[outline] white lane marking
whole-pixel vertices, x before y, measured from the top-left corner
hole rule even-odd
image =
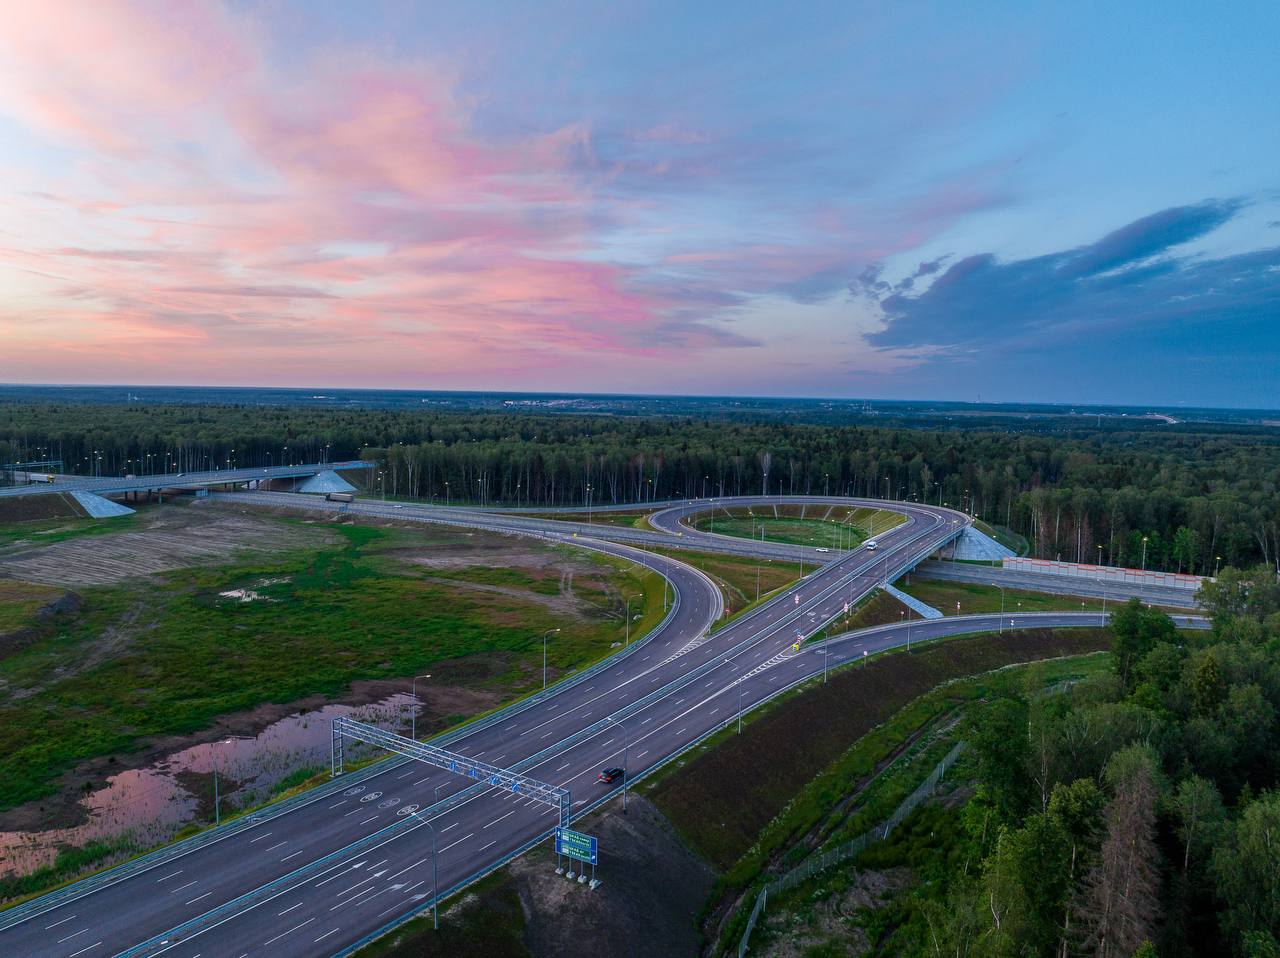
[[[272,831],[268,831],[250,840],[251,844],[261,840],[271,835]]]
[[[306,849],[304,849],[283,858],[279,860],[282,862],[284,862],[296,857],[305,853]]]
[[[186,902],[185,904],[189,905],[208,897],[213,894],[211,891],[203,894],[193,899]]]
[[[76,956],[80,955],[102,944],[101,940],[91,945],[71,954],[68,958],[76,958]]]
[[[182,873],[185,869],[179,869],[156,880],[156,884],[167,880],[177,875]]]
[[[198,880],[194,880],[184,885],[171,890],[170,894],[176,893],[192,886],[198,882]]]
[[[430,860],[429,856],[428,858],[424,858],[397,872],[388,877],[388,881],[393,879],[417,866],[422,864]]]
[[[417,769],[413,769],[400,776],[397,776],[397,779],[402,779],[408,777],[413,774],[416,773]]]
[[[264,850],[264,853],[269,852],[284,846],[287,844],[287,841],[282,841]]]
[[[542,739],[549,737],[553,734],[554,734],[554,730],[550,731],[549,731],[540,737]]]
[[[493,845],[496,844],[496,839],[480,847],[477,851],[481,852]]]
[[[74,914],[44,927],[46,931],[50,929],[66,922],[72,920],[77,916]]]
[[[299,902],[287,908],[283,911],[278,913],[278,916],[282,916],[287,913],[299,907],[301,907],[306,903],[303,901],[299,901]]]
[[[445,827],[446,828],[441,829],[441,833],[445,832],[457,826],[461,822],[455,822],[450,825]]]
[[[373,821],[379,816],[376,814],[362,821],[359,825],[363,825]]]
[[[562,771],[570,766],[573,763],[566,763],[566,764],[562,766],[555,770],[557,772]]]
[[[57,943],[61,943],[67,941],[84,933],[90,929],[86,925],[86,927],[68,936],[61,939],[58,939]]]
[[[288,935],[315,920],[314,916],[281,934],[263,943],[264,947],[273,943]]]
[[[335,927],[335,928],[315,939],[316,944],[317,943],[336,932],[340,930],[340,927]]]
[[[339,806],[340,805],[345,803],[345,799],[344,799],[328,807],[330,810]]]
[[[513,809],[513,810],[497,818],[481,827],[483,828],[487,828],[508,817],[514,814],[519,809]]]
[[[468,833],[468,834],[457,840],[444,848],[440,849],[441,852],[445,851],[467,840],[475,834],[473,833]]]

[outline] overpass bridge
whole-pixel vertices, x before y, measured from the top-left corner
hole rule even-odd
[[[128,493],[148,493],[172,490],[192,491],[221,486],[248,486],[271,480],[288,479],[306,479],[328,472],[374,469],[374,462],[356,461],[279,466],[109,477],[94,477],[59,475],[52,481],[0,488],[0,500],[14,498],[77,492],[106,496]]]

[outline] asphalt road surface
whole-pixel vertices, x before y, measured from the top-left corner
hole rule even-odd
[[[131,478],[107,476],[102,477],[60,476],[52,483],[34,483],[16,486],[0,487],[0,498],[14,498],[77,491],[82,491],[105,495],[128,492],[139,492],[166,489],[189,489],[211,485],[245,483],[274,479],[312,476],[322,471],[372,468],[371,464],[358,461],[348,461],[335,463],[217,470],[135,476]]]
[[[73,886],[0,917],[0,954],[65,958],[102,955],[303,956],[336,954],[481,874],[497,863],[547,837],[557,820],[556,808],[401,759],[340,778],[287,810],[269,810],[86,885]],[[965,516],[940,508],[895,504],[909,521],[878,537],[880,549],[838,554],[789,590],[711,634],[708,630],[723,613],[719,590],[697,570],[649,552],[567,531],[563,523],[481,513],[356,502],[350,513],[515,531],[624,556],[667,575],[678,597],[666,624],[623,654],[509,711],[450,736],[449,749],[571,790],[575,816],[616,795],[623,783],[597,784],[597,772],[607,765],[625,766],[632,781],[778,692],[848,659],[910,641],[1000,626],[999,617],[979,616],[914,622],[851,634],[816,646],[803,642],[897,570],[914,565],[964,528]],[[1098,613],[1006,614],[1007,625],[1100,625]],[[245,493],[239,500],[280,506],[278,494]],[[331,510],[335,505],[307,498],[306,508]],[[598,534],[618,532],[617,527],[587,527]]]

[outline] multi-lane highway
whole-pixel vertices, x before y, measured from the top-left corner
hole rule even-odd
[[[125,954],[312,956],[339,954],[457,887],[546,836],[556,821],[555,808],[402,759],[342,778],[284,809],[260,814],[135,865],[0,915],[0,954],[67,957]],[[917,563],[962,530],[966,517],[940,508],[900,506],[908,521],[879,537],[880,548],[836,555],[787,592],[711,633],[723,610],[718,589],[699,572],[682,563],[588,534],[630,537],[628,529],[358,501],[347,512],[407,521],[442,522],[568,541],[644,564],[670,579],[676,598],[670,617],[652,635],[604,664],[496,716],[462,729],[442,743],[451,750],[571,790],[576,815],[614,796],[622,784],[597,785],[597,771],[608,765],[625,765],[633,781],[761,701],[831,665],[907,641],[907,626],[889,627],[813,646],[802,643],[880,582]],[[913,623],[912,640],[992,627],[986,617]],[[296,496],[249,493],[236,498],[246,502],[332,510],[336,505]],[[1099,615],[1006,616],[1010,623],[1099,624]],[[719,539],[685,529],[652,533],[663,544]]]

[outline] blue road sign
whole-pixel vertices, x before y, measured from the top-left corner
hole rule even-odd
[[[556,853],[595,865],[597,861],[597,838],[565,828],[557,827],[555,831]]]

